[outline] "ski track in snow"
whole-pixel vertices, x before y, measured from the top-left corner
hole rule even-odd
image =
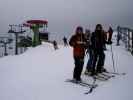
[[[68,79],[72,78],[73,71],[74,65],[73,59],[72,48],[70,47],[66,47],[60,46],[60,49],[59,49],[55,51],[52,45],[47,43],[43,43],[42,45],[29,50],[22,54],[17,56],[10,56],[4,57],[0,59],[0,100],[132,100],[133,98],[133,85],[132,87],[133,81],[132,74],[133,68],[133,56],[123,48],[122,47],[118,47],[113,44],[113,49],[115,64],[116,71],[120,73],[124,72],[128,73],[124,76],[116,76],[116,77],[104,82],[100,81],[96,81],[96,82],[99,86],[90,94],[87,95],[83,94],[89,90],[89,88],[88,88],[65,82],[66,79]],[[107,46],[106,57],[105,66],[109,71],[113,71],[112,62],[112,55],[110,46]],[[88,82],[92,83],[91,79],[87,78],[86,78]],[[85,59],[85,65],[87,61],[87,56]],[[83,76],[81,78],[85,79]],[[84,64],[84,68],[85,70],[85,66]]]

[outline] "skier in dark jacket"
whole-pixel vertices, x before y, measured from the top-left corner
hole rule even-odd
[[[104,48],[106,41],[105,33],[104,32],[102,28],[102,25],[101,24],[97,24],[96,27],[95,32],[92,33],[91,39],[93,52],[93,60],[92,67],[92,71],[91,75],[96,75],[94,74],[100,73],[104,71],[106,71],[106,69],[102,66],[104,66],[105,56],[104,52]]]
[[[74,35],[71,37],[69,43],[71,47],[72,45],[73,49],[73,54],[75,65],[74,71],[73,74],[73,79],[77,81],[81,81],[81,75],[84,63],[84,58],[85,54],[86,44],[85,35],[83,33],[83,28],[80,26],[76,28],[76,30],[75,35]]]
[[[64,46],[67,46],[68,45],[67,38],[64,36],[63,40],[64,44]]]
[[[58,48],[57,42],[54,40],[53,43],[54,49],[57,50]]]

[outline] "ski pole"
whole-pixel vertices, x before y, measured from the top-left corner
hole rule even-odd
[[[112,48],[112,43],[111,46],[111,50],[112,56],[113,68],[114,72],[116,72],[115,68],[114,57],[113,51]]]

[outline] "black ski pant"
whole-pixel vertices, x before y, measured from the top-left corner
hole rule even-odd
[[[112,33],[109,33],[108,43],[109,42],[110,43],[112,39]]]
[[[99,71],[101,71],[104,65],[105,59],[105,55],[103,50],[99,51],[95,51],[94,53],[93,66],[94,70]],[[96,64],[97,64],[97,65],[96,66]]]
[[[75,63],[75,66],[73,74],[73,78],[80,81],[82,79],[80,77],[83,69],[84,61],[84,57],[76,57],[75,55],[74,59]]]

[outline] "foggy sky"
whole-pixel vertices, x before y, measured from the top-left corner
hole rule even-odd
[[[84,27],[85,28],[91,28],[93,32],[94,27],[97,23],[101,23],[102,24],[106,27],[108,27],[108,25],[111,25],[115,27],[116,25],[127,26],[133,28],[133,22],[132,20],[133,16],[133,12],[132,8],[133,4],[133,0],[0,0],[0,32],[7,32],[9,27],[7,26],[10,24],[18,24],[22,23],[27,20],[32,19],[44,19],[48,20],[48,30],[51,32],[55,32],[61,34],[69,34],[73,32],[74,32],[76,26],[80,25]]]

